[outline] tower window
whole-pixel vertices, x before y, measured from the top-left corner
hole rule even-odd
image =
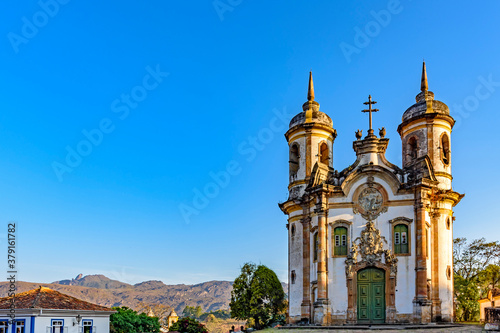
[[[347,255],[347,228],[343,227],[338,227],[334,229],[334,255],[340,256],[341,255]]]
[[[446,228],[449,230],[451,227],[451,217],[449,217],[446,221]]]
[[[290,147],[289,160],[289,166],[290,174],[294,176],[297,172],[299,168],[299,157],[300,159],[299,152],[299,145],[295,143]]]
[[[444,134],[441,139],[441,157],[443,164],[448,165],[449,165],[450,161],[450,144],[449,139],[447,134]]]
[[[292,224],[291,229],[291,236],[294,237],[295,235],[295,230],[296,232],[295,228],[295,224]]]
[[[313,260],[316,261],[317,261],[318,257],[319,245],[318,233],[316,232],[313,237],[313,244],[314,248],[313,255]]]
[[[295,270],[292,270],[291,273],[291,284],[295,284],[296,274],[295,275]]]
[[[408,238],[408,226],[404,224],[399,224],[394,227],[394,252],[397,254],[405,254],[409,253]]]
[[[322,142],[320,145],[320,162],[325,164],[329,164],[329,151],[328,146],[326,142]]]
[[[411,137],[408,142],[408,155],[411,161],[415,160],[417,158],[418,154],[418,145],[416,137]]]

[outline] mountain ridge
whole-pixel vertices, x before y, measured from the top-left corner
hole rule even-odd
[[[229,309],[229,305],[233,282],[214,280],[191,285],[181,284],[169,285],[157,280],[144,281],[133,285],[116,280],[110,279],[102,274],[86,275],[79,274],[76,278],[56,281],[51,283],[17,282],[17,293],[34,289],[40,286],[47,287],[80,299],[106,307],[125,306],[139,311],[141,304],[160,304],[174,308],[180,315],[186,306],[200,306],[204,312]],[[0,282],[0,295],[7,295],[10,282]],[[282,282],[285,292],[287,291],[286,284]]]

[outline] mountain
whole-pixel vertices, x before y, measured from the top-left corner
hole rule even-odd
[[[126,306],[137,310],[141,303],[150,304],[161,304],[170,306],[175,308],[176,312],[181,313],[185,306],[201,306],[205,312],[223,309],[229,309],[229,304],[232,287],[232,281],[211,281],[193,285],[167,285],[160,281],[146,281],[133,285],[110,279],[103,275],[92,275],[84,276],[80,275],[73,279],[56,281],[49,284],[43,283],[17,282],[18,293],[37,288],[41,285],[84,300],[107,307],[120,306]],[[7,295],[9,282],[0,282],[0,295]]]
[[[83,274],[79,274],[76,278],[69,280],[64,280],[53,282],[53,284],[57,284],[73,286],[79,286],[95,288],[104,289],[114,289],[127,288],[132,286],[126,283],[121,282],[116,280],[112,280],[103,275],[91,275],[83,276]]]
[[[229,281],[209,281],[194,285],[179,284],[175,285],[167,285],[160,281],[146,281],[133,285],[110,279],[103,275],[90,275],[84,276],[80,273],[76,278],[57,281],[49,284],[43,283],[17,282],[18,293],[44,286],[95,304],[109,307],[120,306],[126,306],[133,309],[138,310],[141,303],[148,304],[160,304],[173,307],[177,313],[181,314],[185,306],[200,306],[206,312],[222,309],[229,309],[229,305],[233,283]],[[7,295],[9,287],[9,282],[0,282],[0,295]],[[287,284],[282,283],[283,288],[287,294]]]

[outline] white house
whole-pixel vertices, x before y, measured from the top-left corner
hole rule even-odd
[[[90,303],[45,287],[39,288],[15,295],[14,302],[15,308],[14,312],[11,311],[13,297],[0,298],[0,333],[109,333],[110,319],[110,315],[117,312],[109,308]],[[12,312],[15,316],[14,318],[9,317]]]

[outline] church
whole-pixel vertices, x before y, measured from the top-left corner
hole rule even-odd
[[[426,67],[423,62],[420,92],[416,96],[416,102],[402,114],[402,120],[397,130],[401,138],[402,150],[402,167],[397,166],[386,160],[385,153],[389,142],[383,127],[376,136],[372,127],[372,116],[377,110],[371,97],[365,103],[369,121],[369,128],[365,137],[359,129],[352,144],[357,159],[343,170],[334,170],[332,152],[337,132],[330,117],[321,111],[319,103],[315,99],[312,75],[310,72],[307,100],[303,105],[303,111],[292,118],[285,136],[289,146],[289,197],[278,206],[288,217],[289,298],[288,319],[290,324],[305,323],[320,325],[398,323],[426,324],[432,322],[451,322],[453,318],[453,208],[465,196],[452,190],[451,153],[451,133],[454,123],[446,104],[434,99],[434,93],[428,90]]]

